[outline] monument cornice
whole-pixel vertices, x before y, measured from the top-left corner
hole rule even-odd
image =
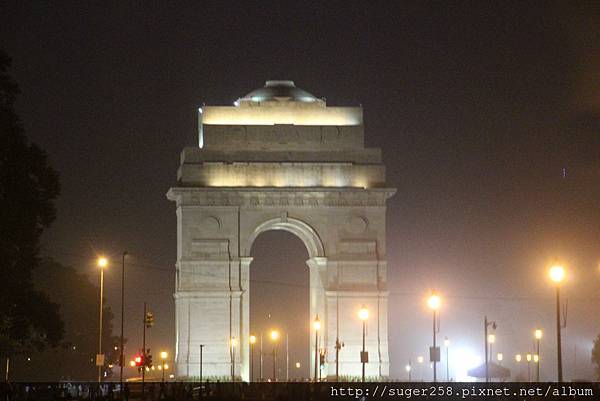
[[[177,202],[178,207],[209,206],[280,207],[284,207],[371,206],[382,207],[386,205],[386,200],[395,194],[396,188],[367,188],[345,187],[288,187],[282,188],[274,187],[172,187],[167,194],[168,199]]]

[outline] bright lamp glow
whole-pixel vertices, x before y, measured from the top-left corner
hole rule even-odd
[[[410,366],[409,364],[405,366],[406,371],[409,372],[411,371],[411,364]]]
[[[495,343],[495,340],[496,338],[494,334],[489,334],[488,337],[488,343],[493,344]]]
[[[418,356],[417,358],[417,362],[419,363],[423,363],[424,361],[424,357],[422,356]]]
[[[318,315],[317,314],[316,318],[313,323],[313,327],[315,331],[319,331],[321,328],[321,322]]]
[[[516,354],[515,357],[516,362],[521,362],[522,358],[521,354]]]
[[[252,335],[249,338],[250,344],[255,344],[256,342],[256,336]]]
[[[532,355],[528,353],[527,355],[526,353],[526,358],[527,362],[531,362],[532,358]]]
[[[236,341],[235,337],[232,337],[230,341],[231,345],[232,348],[236,347]]]
[[[536,339],[538,339],[538,340],[542,338],[542,334],[543,334],[541,329],[536,329],[534,333]]]
[[[455,356],[453,359],[453,364],[454,374],[456,381],[465,382],[471,382],[476,380],[476,379],[468,375],[468,371],[480,365],[481,363],[481,359],[472,349],[468,348],[460,348],[455,352]]]
[[[562,282],[565,276],[565,270],[563,266],[559,265],[555,265],[550,268],[549,273],[550,279],[554,282],[558,284],[558,283]]]
[[[273,341],[277,341],[279,337],[279,332],[276,330],[272,330],[270,334],[271,340]]]
[[[503,353],[498,353],[497,355],[497,359],[499,362],[503,361]]]
[[[364,321],[368,319],[369,315],[368,309],[363,305],[359,311],[359,318]]]
[[[165,351],[162,351],[160,354],[161,359],[167,359],[168,355],[169,354]]]
[[[449,347],[450,345],[450,340],[446,337],[444,340],[444,345],[445,347]]]
[[[108,266],[108,259],[104,257],[99,257],[97,260],[97,266],[101,268],[104,268]]]
[[[436,310],[438,310],[441,304],[441,298],[436,294],[432,294],[428,299],[427,303],[429,308],[435,311]]]
[[[296,368],[300,368],[301,366],[300,362],[296,362],[295,365]]]

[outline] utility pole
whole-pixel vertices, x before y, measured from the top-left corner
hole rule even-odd
[[[204,344],[200,344],[200,369],[199,373],[200,377],[200,383],[202,383],[203,379],[203,350]]]
[[[124,285],[125,277],[125,258],[129,252],[124,251],[122,255],[122,264],[121,297],[121,321],[120,344],[120,375],[119,379],[120,385],[120,391],[123,391],[123,386],[124,352],[124,295],[125,289]]]
[[[145,398],[145,384],[146,358],[146,328],[147,308],[147,304],[148,303],[144,302],[143,326],[143,342],[142,353],[144,364],[143,362],[142,369],[142,400],[146,399]]]
[[[339,338],[336,338],[336,343],[335,347],[336,353],[335,360],[336,358],[336,382],[339,381],[339,354],[341,349],[344,345],[344,343],[340,343]]]
[[[263,379],[263,334],[261,331],[260,338],[260,355],[259,374],[259,381],[262,381]]]
[[[484,332],[485,366],[485,373],[486,383],[489,382],[489,364],[488,341],[488,327],[491,325],[494,330],[495,330],[497,326],[495,321],[488,321],[487,316],[484,316]]]

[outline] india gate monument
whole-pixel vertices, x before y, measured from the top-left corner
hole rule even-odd
[[[309,311],[312,320],[318,315],[322,325],[318,333],[319,347],[326,351],[324,377],[335,377],[336,338],[345,343],[339,354],[339,375],[361,377],[362,323],[357,314],[364,305],[368,310],[366,348],[367,353],[366,376],[372,378],[389,377],[388,338],[388,305],[386,243],[386,202],[396,191],[387,187],[380,149],[364,147],[363,107],[329,107],[326,102],[295,86],[292,81],[267,81],[265,86],[238,99],[233,106],[204,106],[199,109],[199,145],[182,150],[176,185],[168,191],[168,199],[176,203],[177,235],[176,288],[174,295],[176,308],[176,368],[178,376],[200,376],[200,345],[203,344],[203,377],[236,375],[246,381],[250,380],[250,272],[252,268],[251,246],[258,235],[268,230],[286,230],[301,239],[308,252],[307,266],[310,280]],[[315,364],[315,331],[311,321],[298,322],[298,330],[310,329],[311,347],[305,351],[310,355],[311,367]],[[235,358],[232,358],[232,338],[235,342]]]

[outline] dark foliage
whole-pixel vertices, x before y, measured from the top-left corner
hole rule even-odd
[[[94,359],[98,348],[98,302],[99,288],[91,282],[88,276],[74,268],[62,265],[50,259],[43,259],[33,275],[33,280],[37,289],[48,295],[51,301],[59,303],[61,316],[65,323],[65,334],[61,346],[39,352],[35,351],[14,359],[12,376],[14,380],[22,379],[44,381],[69,380],[95,380],[97,373]],[[113,348],[119,345],[119,337],[113,335],[113,314],[110,308],[105,305],[103,311],[103,350],[106,355],[106,368],[111,365],[118,370],[119,351]],[[110,376],[110,369],[107,369]]]
[[[27,140],[21,123],[13,107],[19,90],[17,85],[8,74],[10,60],[6,53],[0,50],[0,287],[0,354],[5,356],[21,353],[31,349],[41,349],[49,345],[54,346],[58,344],[63,334],[63,324],[60,318],[58,305],[49,301],[43,293],[35,289],[32,280],[32,271],[39,266],[39,240],[43,230],[49,226],[55,218],[56,213],[53,201],[60,192],[58,173],[48,165],[45,152]]]

